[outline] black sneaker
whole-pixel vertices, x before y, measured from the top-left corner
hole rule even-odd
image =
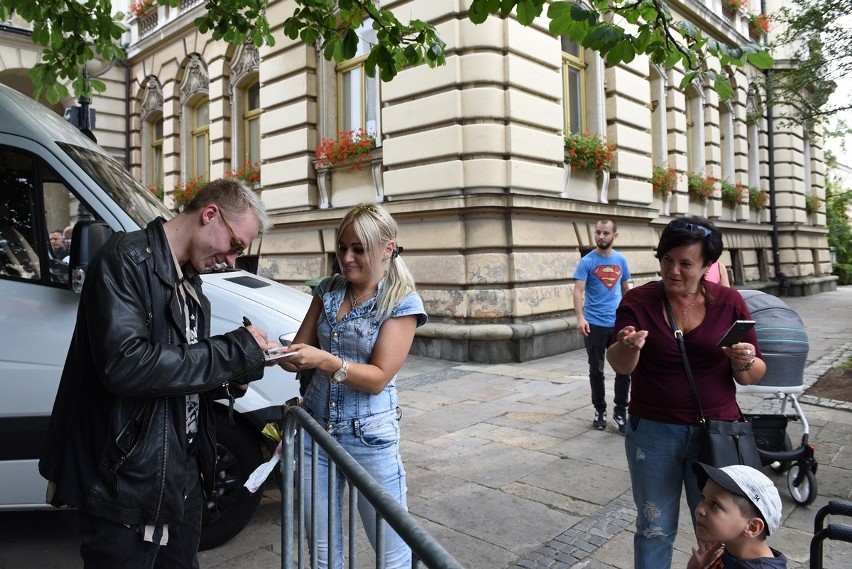
[[[626,431],[626,420],[625,416],[615,414],[612,420],[614,425],[618,430],[620,434],[625,435]]]
[[[594,429],[601,430],[605,430],[607,423],[607,416],[606,411],[596,411],[592,425]]]

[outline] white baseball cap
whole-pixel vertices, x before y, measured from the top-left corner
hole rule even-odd
[[[735,465],[718,468],[706,464],[695,462],[692,467],[698,477],[699,487],[703,488],[708,478],[712,480],[721,487],[737,495],[745,497],[757,508],[766,525],[768,535],[776,532],[781,523],[782,504],[779,494],[773,482],[762,472],[750,466]]]

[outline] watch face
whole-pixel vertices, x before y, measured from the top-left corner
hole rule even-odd
[[[334,372],[333,377],[334,381],[338,383],[342,383],[346,380],[348,373],[348,365],[344,360],[344,364],[341,368]]]

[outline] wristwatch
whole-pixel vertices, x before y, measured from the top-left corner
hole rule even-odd
[[[333,381],[337,383],[342,383],[346,381],[348,374],[349,365],[347,361],[341,357],[342,365],[339,369],[335,371],[332,377]]]

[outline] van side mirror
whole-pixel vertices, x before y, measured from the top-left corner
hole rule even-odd
[[[74,292],[81,293],[86,271],[91,260],[97,252],[107,241],[114,232],[106,222],[91,220],[80,220],[73,227],[69,264],[69,274],[71,286]]]

